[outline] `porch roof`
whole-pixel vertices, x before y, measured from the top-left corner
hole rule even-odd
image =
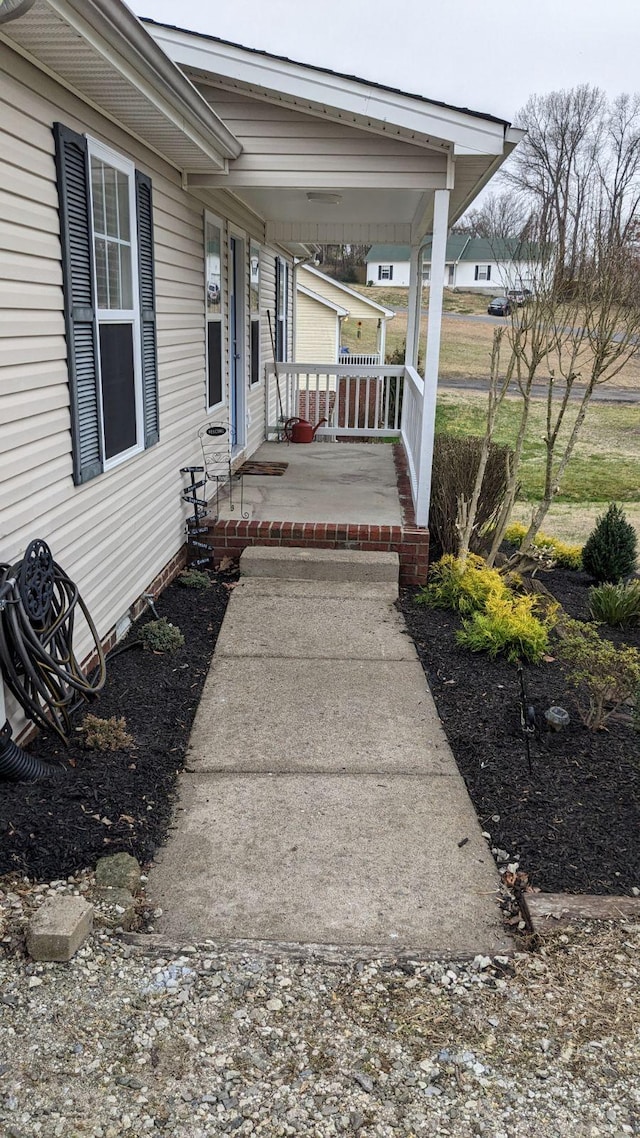
[[[224,168],[227,160],[238,156],[242,146],[181,71],[166,55],[126,5],[118,0],[37,0],[32,9],[0,27],[0,39],[119,125],[178,169],[211,170]]]
[[[312,280],[308,282],[308,288],[313,289],[313,279],[337,294],[343,294],[347,297],[358,302],[358,307],[370,308],[372,318],[390,318],[395,316],[395,310],[386,307],[373,300],[361,293],[356,291],[342,282],[330,277],[312,265],[303,263],[299,267],[303,275],[308,273]],[[300,282],[300,270],[297,278]],[[345,304],[349,303],[345,298]]]
[[[210,105],[242,144],[242,153],[229,161],[226,171],[187,172],[189,186],[201,196],[209,190],[229,189],[266,222],[266,239],[291,247],[294,243],[411,242],[421,239],[432,227],[434,190],[451,189],[450,224],[461,215],[522,137],[505,120],[392,89],[368,81],[250,49],[206,35],[150,21],[144,21],[159,44],[197,86]]]
[[[347,309],[336,304],[329,299],[306,287],[297,278],[296,285],[297,291],[314,301],[332,310],[339,316],[349,316],[348,309]]]

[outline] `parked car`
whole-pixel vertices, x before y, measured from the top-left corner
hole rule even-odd
[[[497,297],[492,299],[488,307],[487,311],[489,315],[495,315],[505,316],[510,314],[512,305],[510,299],[505,296]]]
[[[511,302],[520,307],[527,303],[532,295],[531,290],[527,289],[513,289],[507,291],[507,297]]]

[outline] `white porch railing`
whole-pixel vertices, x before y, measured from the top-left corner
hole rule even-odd
[[[280,434],[284,421],[295,416],[306,419],[314,424],[323,418],[328,422],[317,431],[317,437],[333,438],[337,436],[358,437],[399,437],[405,367],[389,365],[356,365],[351,357],[348,364],[283,363],[268,365],[266,375],[267,438]]]
[[[404,370],[404,380],[401,419],[401,436],[407,459],[413,502],[417,505],[420,468],[420,457],[422,438],[422,428],[424,385],[424,381],[413,367],[406,366]]]
[[[411,488],[418,524],[427,525],[428,505],[423,508],[425,468],[421,482],[421,455],[424,444],[423,418],[424,410],[424,381],[414,367],[402,365],[356,365],[351,358],[349,364],[305,363],[283,363],[266,366],[266,401],[267,439],[279,436],[287,419],[298,416],[314,424],[325,418],[327,422],[317,430],[317,437],[334,440],[338,437],[348,437],[401,439],[406,455]]]
[[[351,367],[370,366],[378,366],[383,362],[380,357],[380,353],[372,353],[368,354],[348,354],[340,355],[338,362]]]

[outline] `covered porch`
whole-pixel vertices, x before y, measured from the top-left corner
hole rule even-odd
[[[264,464],[265,474],[243,476],[223,489],[219,503],[210,502],[213,514],[207,524],[207,539],[217,561],[226,556],[237,558],[244,548],[251,545],[396,552],[400,562],[400,584],[407,586],[423,583],[427,574],[429,541],[428,529],[416,525],[402,444],[361,442],[344,443],[319,441],[305,446],[272,441],[261,445],[251,461]],[[266,472],[274,463],[287,465],[283,474],[275,475]]]
[[[426,576],[429,505],[447,236],[451,225],[461,216],[504,161],[521,136],[505,120],[391,88],[150,21],[149,30],[238,140],[241,152],[221,169],[183,171],[183,185],[215,212],[224,191],[264,224],[264,244],[308,264],[318,244],[406,243],[411,250],[405,362],[396,367],[357,356],[336,364],[335,357],[300,363],[285,349],[277,363],[263,356],[265,439],[278,439],[288,418],[296,415],[314,422],[325,419],[312,446],[287,448],[310,452],[291,461],[300,474],[308,461],[309,492],[301,487],[294,512],[305,510],[306,517],[272,516],[286,508],[274,486],[254,490],[249,518],[220,515],[210,535],[216,549],[238,550],[246,538],[259,536],[262,541],[360,541],[389,549],[387,542],[421,547],[414,562]],[[404,512],[369,522],[371,501],[364,495],[345,496],[341,468],[356,461],[346,456],[345,439],[367,468],[369,450],[382,452],[382,445],[362,447],[367,438],[394,445],[402,480],[400,500]],[[417,372],[422,296],[422,249],[430,243],[430,281],[424,375]],[[388,465],[375,458],[389,494],[398,493]],[[289,315],[277,310],[283,328],[289,324]],[[379,529],[399,531],[383,538]],[[290,321],[295,326],[295,301]]]

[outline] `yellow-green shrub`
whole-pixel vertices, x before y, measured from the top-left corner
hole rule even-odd
[[[540,531],[534,539],[533,544],[537,548],[549,551],[557,565],[562,568],[579,570],[582,566],[582,547],[578,545],[571,545],[553,536]],[[519,522],[515,522],[508,526],[505,532],[505,540],[519,549],[529,527]]]
[[[490,596],[503,596],[509,592],[502,577],[498,571],[488,567],[482,558],[473,554],[468,555],[464,564],[451,554],[445,554],[430,570],[428,584],[417,597],[418,601],[432,607],[449,609],[465,614],[483,609]]]
[[[487,599],[483,611],[476,611],[463,621],[463,628],[456,633],[457,642],[475,652],[486,651],[492,658],[503,652],[511,663],[521,659],[534,663],[539,662],[548,650],[548,632],[555,620],[558,606],[551,606],[543,615],[539,610],[537,598],[532,594],[516,595],[507,590],[503,595],[492,594]]]

